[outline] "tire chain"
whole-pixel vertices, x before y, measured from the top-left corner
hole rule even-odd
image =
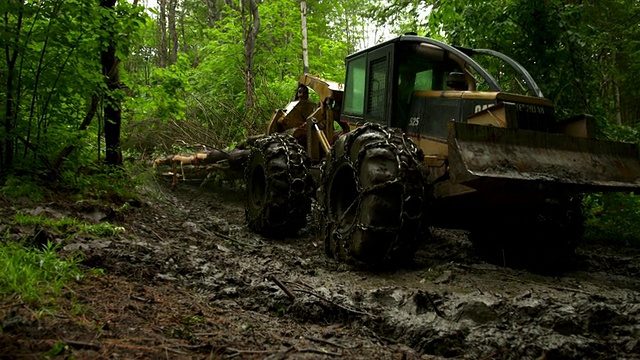
[[[275,181],[280,181],[288,184],[288,192],[286,196],[278,197],[278,204],[289,204],[288,215],[280,217],[281,222],[275,223],[271,222],[267,224],[268,229],[286,228],[290,220],[296,218],[296,212],[300,209],[305,212],[304,218],[310,210],[310,202],[313,195],[313,180],[309,172],[310,160],[302,146],[291,135],[277,133],[265,138],[257,140],[255,144],[255,148],[260,149],[264,156],[265,164],[269,164],[274,158],[284,155],[286,168],[273,173],[270,171],[266,175],[266,183],[269,184]],[[250,172],[249,167],[245,171]]]
[[[362,162],[369,149],[377,147],[391,149],[396,158],[398,169],[396,177],[383,183],[377,184],[369,188],[363,188],[359,180],[357,171],[354,171],[354,180],[356,184],[358,194],[352,205],[356,205],[357,211],[355,215],[356,220],[360,218],[360,204],[365,196],[392,186],[402,186],[402,195],[417,196],[417,199],[403,199],[397,227],[383,227],[366,226],[361,223],[354,223],[345,234],[335,234],[339,240],[350,239],[357,228],[364,230],[372,230],[376,232],[385,232],[396,235],[384,259],[388,259],[404,247],[412,248],[415,244],[415,234],[404,234],[403,230],[407,222],[417,222],[415,226],[416,232],[420,229],[423,211],[422,206],[424,199],[424,187],[422,167],[424,166],[424,156],[422,150],[411,141],[405,134],[374,123],[368,123],[354,130],[346,135],[344,150],[339,159],[336,159],[336,147],[332,148],[330,160],[335,162],[341,160],[347,161],[354,170],[359,169]],[[377,132],[383,135],[381,139],[376,139],[369,142],[358,152],[358,157],[355,163],[348,157],[356,138],[369,131]],[[361,265],[366,265],[349,255],[349,244],[341,240],[346,260]],[[411,214],[404,208],[408,200],[417,201],[420,207],[418,212]],[[328,166],[325,161],[322,166],[320,176],[322,185],[326,180],[326,170]],[[399,243],[407,235],[414,238],[404,244]],[[335,220],[326,218],[327,223],[332,229]],[[323,213],[328,213],[323,204],[318,209]],[[334,251],[334,254],[339,254],[339,251]],[[324,197],[330,194],[323,194]]]

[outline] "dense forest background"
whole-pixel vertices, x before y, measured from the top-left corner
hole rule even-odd
[[[249,135],[261,132],[272,111],[286,104],[295,92],[297,76],[302,72],[301,4],[306,7],[310,72],[335,81],[343,82],[345,55],[408,31],[459,45],[488,48],[504,52],[523,64],[538,82],[545,95],[557,104],[559,115],[589,113],[597,117],[601,137],[639,142],[640,94],[635,78],[640,74],[640,2],[633,0],[489,0],[479,1],[445,0],[345,1],[295,0],[160,0],[151,8],[137,1],[95,0],[7,0],[0,3],[0,112],[0,181],[5,193],[25,184],[25,175],[71,187],[93,186],[77,174],[103,172],[103,164],[120,165],[128,158],[148,160],[158,155],[178,152],[186,146],[231,147]],[[593,196],[588,199],[593,214],[600,214],[606,206],[619,211],[617,223],[639,224],[637,201],[632,195]]]

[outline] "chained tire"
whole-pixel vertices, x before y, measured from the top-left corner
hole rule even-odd
[[[311,201],[313,194],[313,180],[309,173],[309,167],[310,161],[304,150],[292,136],[284,134],[274,134],[255,142],[245,172],[246,195],[245,214],[248,225],[252,230],[266,236],[278,238],[295,235],[306,225],[306,217],[310,211]]]
[[[327,256],[349,263],[368,266],[395,265],[413,256],[420,240],[424,192],[423,175],[421,169],[424,159],[423,153],[412,141],[402,134],[376,124],[367,124],[343,136],[337,140],[322,166],[320,185],[317,198],[321,231]]]
[[[571,267],[575,258],[575,249],[583,237],[584,229],[584,216],[582,208],[582,200],[579,195],[561,194],[555,194],[525,205],[521,204],[516,204],[488,209],[483,214],[484,218],[483,223],[471,230],[470,239],[473,243],[477,253],[487,261],[498,265],[516,268],[525,268],[533,271],[545,273],[555,273],[565,271]],[[498,224],[494,219],[500,219]]]

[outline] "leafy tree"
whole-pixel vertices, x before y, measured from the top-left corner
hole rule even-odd
[[[135,96],[124,104],[125,146],[147,153],[159,149],[169,152],[179,139],[219,147],[243,140],[247,134],[262,132],[274,109],[279,108],[291,100],[296,88],[296,78],[304,72],[302,59],[301,14],[298,0],[274,0],[266,2],[233,2],[218,0],[200,1],[185,0],[178,2],[175,16],[182,24],[183,31],[178,31],[178,43],[187,44],[178,48],[177,62],[158,70],[158,59],[163,53],[159,25],[146,24],[138,49],[126,62],[123,78]],[[310,72],[333,80],[342,81],[344,76],[344,57],[360,45],[366,14],[360,3],[351,0],[337,4],[315,1],[307,1]],[[133,129],[149,129],[147,135]],[[164,11],[169,19],[168,6]]]
[[[115,56],[123,57],[130,48],[128,44],[139,23],[140,13],[125,1],[107,12],[97,0],[81,0],[29,1],[11,0],[0,4],[0,11],[3,16],[0,30],[5,36],[0,37],[0,68],[4,69],[0,77],[0,106],[3,110],[0,120],[0,139],[2,146],[0,153],[0,168],[2,173],[29,171],[43,172],[50,177],[59,177],[64,158],[71,156],[74,148],[81,150],[66,164],[76,166],[88,159],[87,155],[99,154],[100,146],[89,146],[89,135],[100,135],[102,128],[112,124],[104,124],[91,127],[91,121],[101,104],[117,109],[115,101],[102,101],[104,95],[109,89],[102,74],[100,52],[112,46],[119,51]]]
[[[637,24],[637,16],[640,12],[640,4],[630,0],[609,0],[594,2],[559,0],[537,1],[526,0],[490,1],[475,2],[471,5],[463,1],[452,0],[435,3],[425,30],[426,34],[443,34],[447,40],[460,45],[491,48],[508,54],[527,67],[539,83],[546,96],[555,101],[562,115],[586,112],[596,115],[602,125],[611,123],[637,125],[637,108],[638,90],[626,80],[627,69],[640,65],[633,56],[637,51],[637,39],[640,34]]]

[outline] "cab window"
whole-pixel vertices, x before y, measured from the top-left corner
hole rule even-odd
[[[348,64],[346,82],[348,84],[344,96],[343,113],[362,116],[364,112],[365,84],[366,68],[366,56],[362,56],[352,60]]]

